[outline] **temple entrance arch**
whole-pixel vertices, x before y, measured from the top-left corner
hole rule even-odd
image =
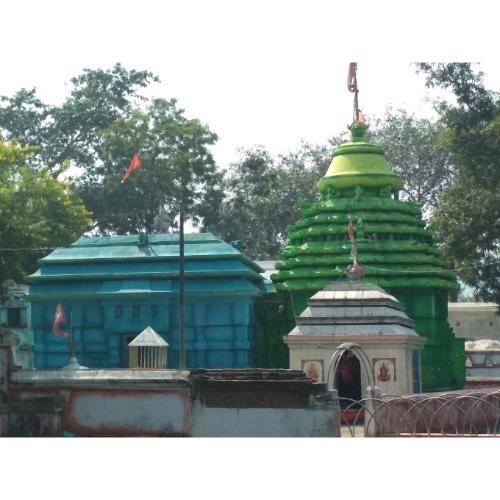
[[[353,400],[361,400],[363,392],[362,381],[365,381],[365,385],[374,386],[375,384],[373,366],[365,352],[358,344],[352,343],[343,343],[338,346],[333,354],[329,364],[326,381],[329,390],[337,389],[339,393],[339,398],[345,398]]]
[[[361,366],[359,360],[353,352],[349,350],[345,350],[340,356],[334,379],[334,384],[338,391],[339,398],[344,398],[350,400],[354,400],[358,401],[362,399],[361,374]]]

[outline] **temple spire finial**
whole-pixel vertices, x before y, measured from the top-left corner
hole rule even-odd
[[[353,123],[365,123],[365,119],[363,114],[359,108],[358,99],[359,90],[357,83],[357,63],[350,63],[349,66],[347,85],[348,90],[354,93],[353,118]]]

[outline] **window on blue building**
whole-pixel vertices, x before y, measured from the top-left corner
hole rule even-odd
[[[157,309],[156,305],[151,305],[151,316],[152,318],[156,318],[157,314]]]
[[[118,319],[122,318],[122,306],[118,305],[116,306],[115,307],[115,318]]]
[[[138,305],[133,305],[132,308],[132,318],[135,319],[139,319],[140,317],[140,306]]]

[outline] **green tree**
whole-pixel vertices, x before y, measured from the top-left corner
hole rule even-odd
[[[167,227],[176,227],[175,217],[178,213],[180,198],[184,198],[187,214],[196,224],[203,218],[209,218],[214,206],[221,198],[220,184],[222,177],[215,164],[210,149],[218,137],[197,120],[187,119],[174,100],[154,99],[145,111],[134,110],[129,117],[115,119],[107,128],[101,131],[99,139],[101,143],[100,162],[89,165],[82,176],[77,180],[78,191],[94,218],[94,228],[102,234],[119,233],[132,233],[142,229],[152,233],[155,226],[155,220],[160,212],[167,222]],[[142,165],[122,184],[122,178],[133,155],[138,150]]]
[[[276,208],[276,201],[274,197],[277,187],[277,175],[273,160],[269,153],[262,148],[257,148],[244,152],[241,160],[231,165],[225,177],[223,187],[224,198],[218,208],[216,216],[210,221],[204,221],[203,230],[212,232],[226,241],[237,240],[241,242],[244,253],[251,258],[260,259],[269,258],[275,246],[280,244],[276,241],[276,232],[277,228],[274,223],[274,215],[271,211]]]
[[[25,164],[31,153],[32,149],[14,144],[8,144],[0,141],[0,283],[9,278],[19,281],[37,268],[37,259],[47,254],[47,249],[68,245],[85,230],[90,222],[89,214],[81,201],[75,194],[68,183],[58,181],[52,177],[47,169],[34,170]]]
[[[439,87],[452,91],[456,99],[455,103],[444,101],[438,102],[436,106],[441,115],[443,124],[446,128],[443,138],[443,147],[447,150],[456,169],[456,178],[442,193],[439,206],[434,215],[432,223],[446,254],[454,264],[460,277],[468,284],[476,288],[478,298],[500,303],[500,273],[499,269],[500,247],[500,105],[498,95],[484,88],[481,73],[476,72],[470,63],[429,64],[421,63],[416,67],[427,76],[426,86]]]
[[[60,106],[52,106],[44,103],[37,97],[35,89],[28,90],[22,89],[10,97],[6,96],[0,97],[0,140],[9,141],[15,140],[21,145],[37,146],[37,152],[27,159],[28,165],[37,168],[47,168],[55,177],[70,166],[86,168],[100,159],[102,133],[114,120],[128,116],[139,101],[143,100],[138,91],[159,79],[148,71],[127,70],[118,63],[111,70],[85,69],[83,73],[71,79],[72,88],[70,94]]]
[[[224,180],[224,197],[211,221],[206,219],[202,229],[215,233],[227,241],[237,240],[241,241],[245,254],[252,258],[262,260],[277,259],[286,242],[287,226],[296,221],[299,216],[299,200],[314,201],[318,196],[316,182],[326,171],[330,158],[330,148],[326,146],[312,146],[304,143],[298,150],[274,159],[264,148],[260,147],[242,152],[242,159],[232,164]]]
[[[374,141],[384,148],[386,157],[395,172],[403,181],[403,187],[400,193],[402,199],[410,200],[419,203],[422,207],[423,214],[428,218],[437,207],[440,193],[452,181],[454,174],[454,169],[449,154],[442,145],[441,138],[445,129],[442,123],[414,117],[403,110],[392,111],[388,110],[383,119],[377,120],[371,134]]]
[[[210,150],[216,139],[215,135],[197,121],[186,119],[174,100],[157,99],[149,102],[141,96],[140,91],[158,79],[152,72],[129,70],[117,63],[111,70],[87,69],[71,80],[71,92],[60,106],[51,106],[44,103],[37,97],[35,89],[29,90],[22,89],[10,97],[0,97],[0,139],[34,147],[33,154],[26,158],[26,164],[36,170],[47,169],[55,178],[72,167],[70,179],[92,213],[94,219],[93,230],[98,233],[127,233],[145,229],[152,232],[159,215],[163,222],[164,231],[176,226],[175,218],[181,196],[185,199],[188,215],[195,224],[203,218],[210,220],[221,197],[219,187],[221,176],[214,163]],[[119,183],[134,151],[140,151],[142,166],[124,185]]]

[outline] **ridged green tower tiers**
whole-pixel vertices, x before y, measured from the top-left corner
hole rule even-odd
[[[422,389],[428,391],[462,387],[465,382],[465,361],[463,340],[456,339],[447,321],[447,307],[449,291],[459,288],[455,276],[448,267],[421,217],[420,209],[415,203],[398,200],[398,192],[402,185],[401,179],[395,175],[384,157],[384,149],[366,140],[367,124],[356,122],[351,126],[352,141],[342,144],[334,151],[332,162],[325,176],[318,183],[322,201],[312,204],[302,204],[302,218],[288,229],[288,243],[277,266],[278,272],[271,276],[278,292],[290,294],[296,316],[305,309],[307,299],[333,281],[346,279],[346,266],[351,263],[351,246],[347,231],[349,219],[353,220],[358,246],[358,259],[364,270],[365,279],[385,289],[403,303],[409,316],[415,321],[416,331],[427,339],[421,355]]]

